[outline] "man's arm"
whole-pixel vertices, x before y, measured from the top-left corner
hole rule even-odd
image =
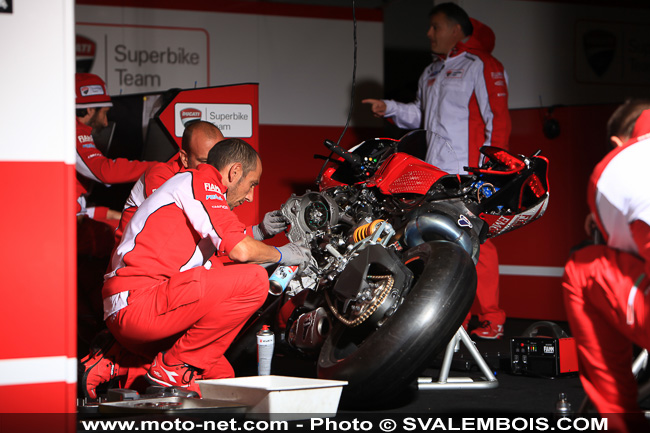
[[[387,117],[394,121],[395,125],[403,129],[416,129],[422,127],[422,109],[418,100],[411,103],[403,103],[391,100],[384,100],[386,106],[385,117]]]
[[[76,170],[83,176],[101,183],[108,184],[134,182],[150,167],[158,163],[155,161],[134,161],[124,158],[110,159],[106,157],[95,147],[94,143],[90,142],[81,143],[77,141],[77,157]]]
[[[392,100],[368,99],[362,100],[362,103],[369,104],[371,109],[376,117],[387,117],[394,121],[395,125],[404,129],[414,129],[422,127],[423,104],[422,100],[423,94],[423,87],[428,75],[429,68],[426,68],[424,72],[420,76],[416,98],[412,103],[403,103]]]
[[[491,56],[479,56],[483,62],[483,73],[475,87],[475,92],[481,115],[485,123],[486,133],[485,144],[508,149],[509,147],[509,138],[511,130],[511,120],[508,105],[508,95],[507,76],[503,67],[499,61]]]
[[[238,262],[255,263],[276,263],[280,260],[281,256],[280,252],[274,247],[257,240],[250,236],[246,236],[229,251],[228,256],[230,259]]]

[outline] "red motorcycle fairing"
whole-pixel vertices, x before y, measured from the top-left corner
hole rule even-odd
[[[549,194],[547,193],[544,198],[535,205],[521,212],[515,214],[503,215],[480,214],[479,217],[486,222],[489,228],[488,231],[488,238],[495,237],[525,225],[537,219],[543,215],[548,205]]]
[[[368,179],[366,185],[370,187],[378,187],[381,192],[386,195],[410,193],[424,195],[436,181],[447,174],[447,173],[415,157],[402,153],[397,153],[390,156],[386,162],[378,172]],[[333,176],[336,171],[336,167],[328,167],[324,172],[319,186],[321,191],[338,186],[343,186],[346,184],[335,180],[334,181]]]
[[[410,193],[424,195],[438,179],[449,174],[438,168],[410,155],[403,153],[395,153],[389,157],[385,164],[369,179],[367,185],[371,187],[377,186],[381,192],[388,195]]]
[[[323,173],[319,185],[319,191],[323,191],[333,187],[341,186],[345,186],[347,184],[334,180],[332,177],[336,171],[336,167],[328,167]],[[342,157],[337,159],[342,161]]]
[[[548,171],[548,159],[542,156],[534,156],[530,158],[530,164],[536,168],[537,173],[533,172],[524,180],[520,182],[521,186],[518,192],[516,212],[494,214],[482,212],[479,216],[489,226],[487,237],[490,238],[495,237],[527,224],[541,217],[545,212],[548,206],[549,194]],[[481,173],[485,173],[503,175],[513,174],[508,171],[483,170]],[[499,152],[506,155],[512,155],[508,152],[499,149]],[[471,170],[476,173],[476,168]]]

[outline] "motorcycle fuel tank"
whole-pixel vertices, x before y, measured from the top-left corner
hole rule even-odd
[[[369,181],[368,186],[377,186],[383,194],[402,194],[406,193],[425,194],[437,180],[446,175],[447,173],[419,159],[404,153],[395,153]]]

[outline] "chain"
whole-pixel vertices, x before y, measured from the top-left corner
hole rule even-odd
[[[347,326],[351,327],[355,327],[359,325],[372,315],[383,302],[391,291],[394,285],[394,279],[392,275],[377,275],[379,276],[368,275],[366,279],[375,280],[385,280],[380,283],[384,286],[380,290],[379,294],[375,293],[374,298],[371,303],[360,316],[353,320],[349,320],[341,315],[331,301],[328,292],[325,292],[326,300],[331,311],[336,318]]]

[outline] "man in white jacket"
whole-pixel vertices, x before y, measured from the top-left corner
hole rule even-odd
[[[458,174],[466,173],[464,167],[480,165],[480,155],[479,148],[490,144],[507,150],[511,126],[508,103],[507,75],[501,63],[490,54],[494,47],[495,36],[490,28],[476,20],[470,18],[464,10],[454,3],[443,3],[434,7],[430,14],[431,25],[427,34],[433,54],[433,61],[420,76],[416,100],[410,103],[402,103],[391,100],[365,99],[376,116],[390,118],[398,127],[407,129],[424,128],[427,132],[428,148],[425,161],[449,173]],[[497,249],[490,240],[483,244],[477,269],[478,277],[477,299],[480,327],[472,331],[472,335],[486,339],[497,339],[502,338],[506,312],[499,308],[498,265]],[[469,320],[469,315],[464,323],[466,328]]]

